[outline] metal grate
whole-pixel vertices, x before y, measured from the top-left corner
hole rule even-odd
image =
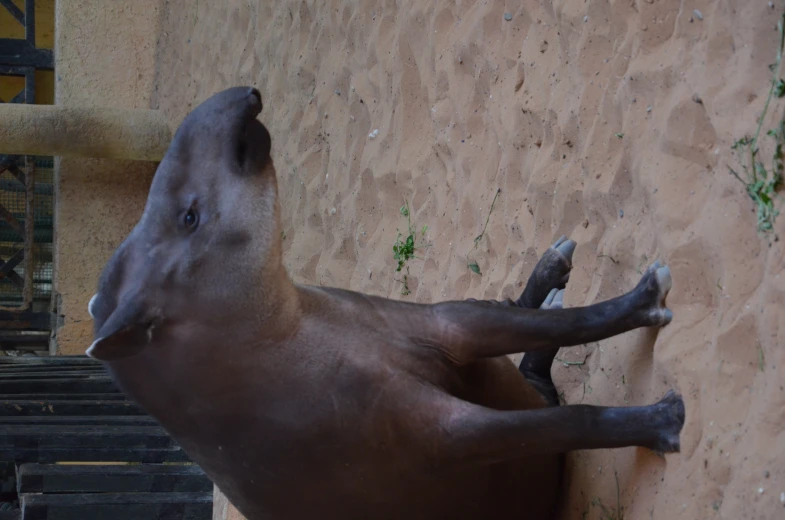
[[[33,282],[33,306],[35,311],[43,311],[48,308],[52,292],[53,263],[53,159],[49,157],[35,157],[34,222],[33,263],[34,267]],[[8,170],[0,174],[0,205],[8,210],[14,218],[25,226],[25,188]],[[0,220],[0,258],[10,258],[24,246],[24,239],[12,225],[5,220]],[[7,276],[0,280],[0,307],[21,307],[23,303],[22,288]],[[23,280],[25,276],[24,263],[20,263],[14,270]]]

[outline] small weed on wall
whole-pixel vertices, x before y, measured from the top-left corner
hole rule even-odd
[[[753,137],[746,136],[736,141],[732,146],[741,168],[741,174],[729,166],[730,172],[742,183],[757,209],[757,228],[759,232],[768,233],[773,231],[774,222],[779,213],[777,207],[781,202],[781,197],[778,192],[783,186],[783,144],[785,144],[785,120],[781,117],[775,127],[767,131],[765,137],[771,138],[763,143],[759,141],[764,122],[772,100],[785,98],[785,82],[780,76],[783,49],[785,45],[785,11],[778,24],[779,40],[775,63],[771,65],[772,79],[767,99],[759,119],[756,131]],[[766,161],[761,151],[761,145],[774,149],[770,161]]]
[[[411,221],[411,213],[408,201],[400,208],[400,213],[407,218],[407,235],[402,239],[402,234],[398,232],[396,240],[393,246],[393,257],[397,262],[396,272],[406,271],[402,280],[398,280],[404,285],[401,294],[405,296],[410,294],[408,283],[408,269],[407,262],[411,259],[417,258],[415,254],[417,250],[430,247],[430,244],[417,244],[417,232],[415,227]],[[423,239],[429,227],[425,224],[420,231],[420,238]]]

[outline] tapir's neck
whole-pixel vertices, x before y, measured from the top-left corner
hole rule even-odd
[[[285,348],[287,343],[300,329],[302,314],[299,292],[289,277],[280,260],[261,262],[255,275],[249,277],[250,289],[237,296],[239,300],[222,308],[194,305],[199,311],[180,320],[163,324],[148,346],[136,355],[110,362],[109,367],[116,380],[127,393],[152,413],[174,409],[184,410],[193,405],[194,397],[202,391],[209,393],[220,392],[224,385],[236,385],[240,381],[215,376],[223,371],[231,374],[238,365],[258,364],[261,370],[270,364],[268,357]]]
[[[299,327],[302,314],[302,309],[298,291],[288,275],[283,265],[279,263],[274,273],[267,273],[257,294],[259,298],[255,305],[248,309],[254,309],[250,315],[246,317],[246,322],[238,324],[242,327],[251,327],[255,329],[253,333],[254,337],[270,341],[280,341],[284,338],[290,337]]]
[[[218,320],[207,323],[190,323],[161,330],[161,335],[137,355],[109,362],[109,369],[120,388],[179,438],[189,438],[197,431],[204,430],[205,426],[194,422],[197,417],[210,418],[225,412],[203,409],[218,396],[238,396],[238,402],[244,402],[250,388],[258,388],[261,381],[272,381],[277,377],[273,368],[300,326],[300,308],[297,289],[287,276],[281,276],[277,280],[260,290],[258,298],[243,305],[236,314],[221,314]]]

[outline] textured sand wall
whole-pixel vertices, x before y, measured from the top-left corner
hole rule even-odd
[[[237,84],[253,84],[262,90],[265,107],[261,117],[271,130],[284,214],[285,260],[295,281],[338,286],[413,301],[517,296],[539,253],[563,233],[579,242],[565,303],[574,307],[613,297],[635,286],[641,269],[659,257],[673,268],[674,287],[668,300],[676,319],[656,337],[644,331],[561,352],[560,358],[586,364],[554,367],[555,379],[567,402],[612,405],[650,403],[671,387],[683,392],[688,412],[681,453],[662,459],[636,448],[576,453],[571,458],[567,519],[600,518],[602,506],[617,508],[616,473],[625,519],[782,518],[785,487],[785,392],[783,388],[785,279],[782,241],[770,244],[755,234],[755,215],[741,185],[727,173],[731,142],[752,130],[763,104],[778,37],[775,27],[780,11],[761,1],[672,0],[516,2],[470,1],[229,1],[214,3],[171,0],[164,5],[154,101],[176,121],[213,92]],[[428,225],[420,258],[409,262],[407,297],[392,258],[392,245],[407,223],[398,210],[408,199],[416,228]],[[472,250],[497,189],[502,190],[479,248]],[[467,268],[467,256],[481,268],[481,277]]]

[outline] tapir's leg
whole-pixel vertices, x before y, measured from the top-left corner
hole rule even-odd
[[[566,287],[572,267],[572,257],[577,243],[562,235],[542,256],[534,268],[521,295],[516,301],[508,300],[501,301],[483,300],[483,303],[532,309],[563,308],[563,291],[557,295],[557,291],[562,290]],[[551,375],[551,367],[560,347],[556,346],[527,352],[519,365],[519,370],[547,401],[552,406],[559,405],[558,396]],[[468,302],[479,302],[471,298]]]
[[[571,346],[597,341],[641,327],[663,326],[671,321],[673,313],[664,306],[664,299],[671,286],[670,270],[657,262],[648,269],[637,286],[627,294],[604,302],[585,307],[562,309],[536,310],[468,302],[449,302],[432,305],[423,325],[428,325],[429,333],[413,339],[426,345],[435,346],[456,363],[468,363],[477,358],[498,356],[550,347]]]
[[[522,294],[517,300],[487,300],[467,299],[466,301],[472,303],[484,303],[509,307],[516,307],[532,309],[539,309],[552,289],[564,289],[569,279],[569,275],[572,268],[572,256],[576,246],[575,242],[566,238],[565,236],[561,236],[542,256],[536,265],[529,278]]]
[[[451,403],[445,413],[443,431],[448,433],[439,448],[440,453],[459,458],[463,462],[467,460],[490,463],[533,455],[560,453],[575,450],[639,446],[662,452],[678,452],[680,448],[679,435],[684,424],[685,412],[682,398],[671,391],[659,402],[648,406],[626,407],[604,407],[585,405],[572,405],[520,411],[500,411],[460,402]]]
[[[570,272],[572,268],[572,258],[576,245],[574,241],[562,236],[542,255],[529,278],[523,292],[516,302],[520,308],[539,309],[547,297],[553,289],[564,289],[569,279]]]
[[[562,236],[543,254],[534,269],[521,296],[516,302],[519,307],[533,309],[542,308],[543,303],[549,295],[553,298],[553,289],[563,290],[566,286],[572,266],[572,257],[576,246],[575,242]],[[526,353],[519,366],[520,372],[542,392],[549,387],[553,390],[543,394],[553,406],[559,403],[557,398],[554,403],[552,394],[556,394],[551,377],[551,367],[560,347],[554,346]],[[563,293],[559,298],[552,299],[549,308],[562,308]]]
[[[558,394],[553,381],[550,371],[550,367],[556,354],[558,353],[559,347],[548,347],[539,350],[526,353],[519,367],[519,370],[547,401],[550,406],[559,406],[559,401]],[[543,310],[563,308],[564,289],[553,289],[539,308]],[[529,366],[542,367],[542,371],[528,369]],[[533,363],[526,364],[526,360],[531,357],[536,357]]]

